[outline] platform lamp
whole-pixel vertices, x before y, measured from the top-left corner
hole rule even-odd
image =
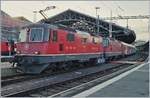
[[[100,33],[99,32],[99,17],[98,10],[101,8],[99,7],[95,7],[96,11],[96,15],[97,19],[96,20],[97,30],[96,34]]]
[[[109,29],[109,37],[112,38],[112,10],[110,10],[110,16]]]

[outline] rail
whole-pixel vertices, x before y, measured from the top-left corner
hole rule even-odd
[[[103,81],[108,80],[106,79],[111,78],[117,75],[134,67],[138,65],[128,64],[111,64],[107,63],[109,64],[105,64],[102,66],[95,66],[91,68],[81,69],[74,71],[62,74],[61,74],[50,76],[45,77],[41,78],[41,77],[37,79],[27,80],[29,81],[23,81],[18,83],[7,85],[3,87],[2,86],[1,92],[2,96],[35,96],[36,93],[38,96],[40,96],[39,94],[40,94],[39,92],[44,92],[49,91],[41,96],[54,96],[60,95],[60,92],[65,91],[63,92],[67,93],[65,90],[72,88],[78,88],[74,86],[80,85],[86,82],[89,82],[97,78],[102,78],[99,80]],[[140,55],[139,57],[133,60],[133,58],[131,57],[133,61],[141,61],[145,60],[146,56]],[[71,85],[68,84],[72,84],[73,85]],[[57,95],[52,95],[55,94]]]

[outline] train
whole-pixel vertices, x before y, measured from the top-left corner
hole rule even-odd
[[[61,26],[57,25],[47,24],[41,24],[35,23],[37,24],[31,24],[23,27],[20,32],[19,38],[19,42],[16,43],[16,54],[13,61],[14,65],[20,72],[28,74],[39,74],[50,68],[63,68],[68,67],[68,62],[72,64],[73,66],[75,62],[90,62],[94,65],[95,64],[101,65],[100,64],[112,59],[129,55],[136,53],[136,48],[133,46],[120,41],[113,38],[99,36],[93,35],[87,32]]]
[[[14,54],[15,54],[15,45],[14,41],[9,41],[5,39],[6,40],[2,39],[4,40],[1,40],[1,56],[10,56]]]

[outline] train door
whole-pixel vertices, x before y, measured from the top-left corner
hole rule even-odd
[[[109,48],[109,39],[104,37],[102,42],[103,48],[103,55],[105,59],[106,57],[106,50],[108,46]]]
[[[50,53],[57,54],[59,53],[59,49],[58,38],[58,31],[56,30],[51,30],[51,32],[50,36],[51,34],[50,39]]]
[[[67,33],[66,38],[67,38],[68,48],[68,53],[75,53],[76,51],[76,46],[75,39],[75,35],[72,33]]]
[[[64,35],[65,37],[64,33],[61,33],[64,31],[58,30],[54,30],[53,33],[53,38],[52,38],[54,45],[55,43],[55,48],[57,51],[57,53],[62,54],[64,54]]]
[[[62,55],[64,52],[64,33],[59,33],[59,37],[58,35],[59,39],[59,51]],[[62,32],[64,31],[60,31],[58,32]]]

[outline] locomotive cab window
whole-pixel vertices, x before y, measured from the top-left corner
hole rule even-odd
[[[81,43],[85,43],[83,44],[87,43],[87,38],[81,38]]]
[[[37,42],[39,42],[43,40],[43,29],[41,28],[32,28],[30,34],[30,41]]]
[[[53,42],[57,42],[57,41],[58,37],[57,39],[58,35],[58,32],[57,31],[53,31],[53,39],[52,37]]]
[[[19,37],[19,41],[21,42],[25,42],[27,37],[27,30],[26,29],[22,29],[20,32]]]
[[[69,34],[71,33],[67,34],[67,41],[70,41],[71,42],[75,40],[75,38],[74,34]]]
[[[47,42],[48,41],[50,40],[50,34],[49,29],[45,28],[44,28],[43,41]]]

